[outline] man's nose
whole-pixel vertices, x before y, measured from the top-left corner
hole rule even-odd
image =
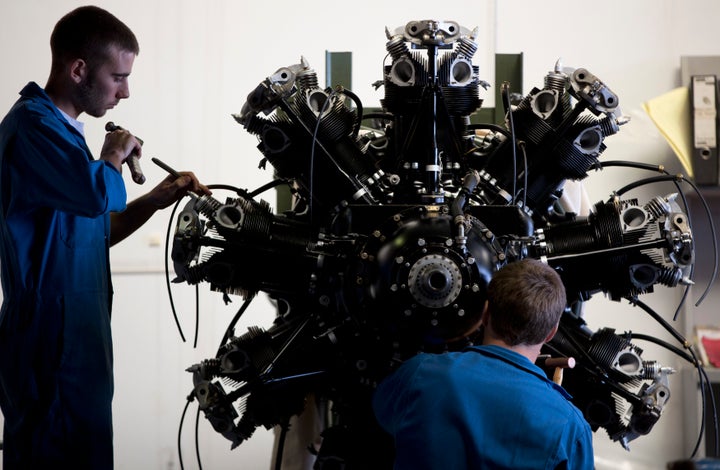
[[[125,99],[129,97],[130,95],[129,89],[129,85],[126,83],[119,88],[117,93],[116,96],[118,99]]]

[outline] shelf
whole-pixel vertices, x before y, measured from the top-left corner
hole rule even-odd
[[[705,367],[705,371],[708,377],[708,380],[712,383],[720,383],[720,368],[709,367]]]

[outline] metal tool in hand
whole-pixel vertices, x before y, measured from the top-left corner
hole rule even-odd
[[[182,176],[180,173],[162,161],[152,156],[151,160],[154,163],[174,177],[178,178]],[[192,191],[188,190],[187,193],[192,197],[196,198],[200,198],[200,196]]]
[[[146,179],[143,173],[139,163],[139,158],[134,150],[128,157],[125,161],[127,163],[131,173],[133,181],[138,184],[143,184]],[[123,128],[115,124],[111,121],[105,125],[105,130],[109,132],[117,130],[122,130]],[[143,140],[136,136],[134,136],[141,146],[144,144]]]

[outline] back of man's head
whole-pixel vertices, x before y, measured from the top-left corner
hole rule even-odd
[[[139,50],[138,42],[134,34],[123,22],[107,11],[95,6],[82,6],[68,13],[58,21],[51,35],[50,41],[53,67],[58,67],[69,61],[77,59],[82,59],[92,67],[96,67],[108,59],[109,48],[114,45],[123,50],[138,54]]]
[[[520,344],[535,345],[543,343],[557,325],[567,303],[565,288],[559,275],[549,266],[537,260],[531,259],[525,259],[510,263],[495,273],[488,287],[488,300],[489,320],[494,332],[509,346],[515,346]]]

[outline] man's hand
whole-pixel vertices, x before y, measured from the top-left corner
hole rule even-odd
[[[122,172],[122,164],[131,154],[135,154],[139,159],[142,154],[142,147],[140,141],[129,132],[123,129],[118,129],[106,134],[104,143],[100,155],[100,159],[107,161],[113,165],[119,172]]]
[[[201,184],[193,172],[178,172],[179,177],[169,175],[148,193],[149,201],[158,209],[162,209],[167,207],[177,201],[191,192],[198,196],[205,195],[210,195],[211,191],[205,185]]]
[[[142,196],[129,203],[123,212],[111,214],[111,229],[110,244],[113,246],[134,232],[148,220],[157,210],[164,209],[191,192],[199,196],[212,194],[206,185],[201,184],[193,172],[178,172],[179,176],[169,175],[150,191]]]

